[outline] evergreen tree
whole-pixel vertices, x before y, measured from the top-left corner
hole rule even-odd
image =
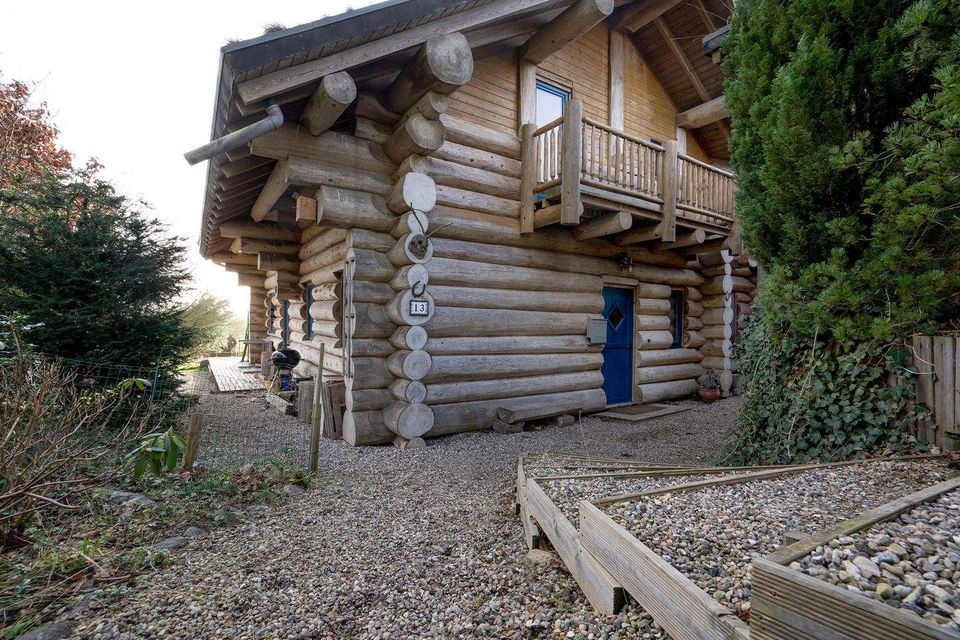
[[[775,375],[744,368],[745,403],[741,448],[751,459],[801,459],[805,456],[845,456],[861,448],[892,446],[909,415],[905,353],[894,346],[912,334],[950,327],[960,315],[960,171],[960,4],[953,0],[750,0],[739,3],[725,47],[726,98],[733,120],[732,163],[738,174],[737,212],[747,247],[769,273],[762,286],[760,318],[766,324],[744,343],[767,354],[747,354],[745,362],[775,363]],[[877,389],[888,384],[885,372],[901,376],[901,390]]]
[[[168,236],[163,225],[146,214],[142,207],[117,194],[109,183],[99,178],[94,167],[79,171],[20,175],[0,188],[0,313],[19,313],[30,323],[43,323],[31,333],[31,340],[40,351],[63,357],[136,366],[152,366],[158,358],[169,376],[195,345],[198,336],[184,321],[184,308],[179,302],[189,282],[182,239]]]

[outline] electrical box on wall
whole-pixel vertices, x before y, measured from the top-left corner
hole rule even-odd
[[[597,344],[605,344],[607,335],[607,322],[605,318],[601,317],[587,318],[587,330],[586,335],[588,344],[594,345]]]

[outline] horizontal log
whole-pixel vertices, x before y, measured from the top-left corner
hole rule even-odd
[[[665,315],[637,315],[635,318],[635,329],[639,331],[651,331],[666,330],[670,328],[671,324],[669,317]]]
[[[670,310],[672,306],[670,299],[642,298],[637,298],[635,302],[635,310],[638,314],[653,315],[666,315]]]
[[[495,153],[453,142],[447,140],[432,157],[512,177],[519,177],[521,170],[521,163],[517,160]]]
[[[511,336],[544,335],[566,335],[585,334],[587,321],[591,314],[577,313],[563,313],[505,310],[494,311],[468,308],[447,308],[439,307],[429,326],[430,337]]]
[[[637,331],[637,349],[642,350],[669,349],[674,342],[674,336],[668,331]]]
[[[670,286],[665,284],[656,284],[645,282],[641,282],[636,289],[636,295],[640,298],[663,299],[669,299],[672,294],[672,290]]]
[[[392,188],[392,180],[389,174],[376,171],[366,171],[339,164],[326,159],[314,158],[299,158],[295,157],[290,159],[288,169],[288,179],[292,184],[316,187],[328,186],[383,195],[388,194]]]
[[[353,326],[347,326],[347,335],[356,338],[387,338],[391,336],[396,328],[396,326],[387,315],[384,306],[357,302],[354,306],[355,317],[353,319]]]
[[[383,196],[362,192],[324,186],[317,193],[319,221],[326,225],[342,228],[351,228],[356,227],[389,233],[396,225],[395,215],[389,209]]]
[[[698,385],[695,379],[677,381],[652,383],[648,384],[641,384],[637,386],[637,393],[639,402],[643,403],[647,403],[684,398],[697,392]]]
[[[577,392],[558,394],[539,395],[493,401],[499,404],[492,417],[496,417],[510,424],[514,424],[518,421],[534,418],[540,416],[559,415],[565,413],[570,413],[576,415],[581,411],[585,413],[602,410],[606,405],[606,397],[601,388]],[[445,406],[439,406],[436,411],[443,412]]]
[[[514,201],[519,200],[519,192],[520,188],[519,179],[515,176],[508,176],[481,168],[434,157],[421,157],[412,160],[412,167],[416,171],[430,175],[437,184],[486,195],[499,197]]]
[[[437,305],[444,307],[467,307],[487,309],[505,309],[537,311],[600,313],[603,307],[603,297],[598,293],[576,292],[530,291],[453,286],[431,285],[430,291]]]
[[[355,357],[352,359],[353,373],[353,386],[354,390],[371,389],[386,389],[393,380],[394,376],[387,367],[387,360],[383,358]]]
[[[454,402],[470,402],[480,400],[508,398],[540,393],[557,393],[567,391],[576,391],[599,388],[603,382],[603,376],[598,370],[581,372],[567,373],[497,380],[483,380],[427,384],[426,404],[442,404]]]
[[[348,167],[360,170],[392,174],[396,167],[383,152],[379,145],[340,132],[326,131],[317,136],[313,136],[296,124],[286,124],[281,128],[254,139],[250,144],[250,150],[253,155],[277,159],[284,159],[292,156],[333,162]]]
[[[396,401],[381,411],[384,424],[394,433],[405,438],[415,438],[425,435],[434,425],[434,413],[430,407],[421,403],[409,403],[401,401]]]
[[[706,341],[705,337],[700,332],[694,331],[687,331],[683,345],[686,348],[696,349],[701,347]]]
[[[602,288],[602,279],[597,276],[569,273],[560,273],[550,270],[519,267],[437,257],[435,249],[435,257],[426,265],[433,285],[463,286],[478,285],[489,288],[520,289],[539,291],[566,291],[599,292]]]
[[[589,345],[584,335],[553,336],[530,335],[518,337],[501,337],[489,336],[467,337],[430,337],[426,343],[425,349],[436,357],[444,355],[502,354],[566,353],[580,353],[588,351],[601,351],[602,345]]]
[[[441,114],[440,119],[446,129],[447,139],[455,143],[499,154],[518,161],[520,157],[520,141],[516,135],[502,132],[455,117],[448,114]]]
[[[520,201],[482,193],[438,184],[437,189],[437,204],[449,207],[478,212],[513,219],[519,219]]]
[[[433,366],[424,379],[425,383],[451,382],[467,380],[489,380],[581,371],[599,370],[603,360],[601,353],[579,353],[581,354],[460,355],[434,356]]]
[[[657,366],[648,366],[639,368],[636,379],[638,384],[645,384],[661,382],[667,382],[697,378],[705,373],[705,369],[701,364],[693,363],[685,364],[673,364]]]
[[[347,235],[347,229],[325,229],[322,233],[302,245],[298,255],[302,260],[311,257],[332,246],[341,242],[345,242]]]
[[[222,238],[247,238],[285,242],[300,242],[300,232],[287,229],[273,223],[263,222],[225,222],[218,227]]]
[[[676,349],[652,350],[641,351],[636,354],[638,367],[655,367],[678,364],[695,363],[700,362],[704,356],[699,350],[688,348],[680,348]]]

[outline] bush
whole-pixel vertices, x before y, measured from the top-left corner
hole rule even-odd
[[[58,364],[41,360],[19,350],[0,364],[0,537],[2,547],[25,543],[21,533],[45,510],[76,510],[74,502],[88,487],[101,481],[111,471],[118,453],[118,445],[132,434],[139,433],[152,417],[149,411],[129,411],[124,391],[119,389],[92,393],[83,391],[76,386],[73,374],[65,372]],[[114,414],[120,410],[128,416],[119,430],[114,427]]]

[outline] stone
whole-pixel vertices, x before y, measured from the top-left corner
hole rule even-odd
[[[28,632],[17,636],[17,640],[61,640],[70,637],[79,623],[75,621],[55,621],[47,623]]]
[[[207,530],[201,527],[193,526],[189,526],[186,530],[184,535],[188,538],[195,540],[199,540],[207,538],[209,534]]]
[[[525,556],[525,560],[529,563],[538,566],[551,566],[554,562],[554,556],[549,552],[538,549],[531,549]]]
[[[888,599],[894,595],[894,589],[888,583],[882,582],[876,585],[876,592],[877,596],[884,600]]]
[[[305,489],[297,485],[291,484],[283,485],[282,492],[283,495],[289,498],[296,498],[301,496],[305,493]]]
[[[153,545],[153,548],[158,551],[174,551],[183,549],[189,544],[190,540],[189,538],[182,536],[174,536],[161,541]]]
[[[116,490],[109,494],[110,501],[114,504],[121,504],[127,506],[151,506],[155,504],[155,501],[138,493]]]
[[[875,562],[864,556],[859,556],[853,560],[853,564],[859,569],[860,573],[864,578],[868,579],[881,576],[881,572],[880,568]]]

